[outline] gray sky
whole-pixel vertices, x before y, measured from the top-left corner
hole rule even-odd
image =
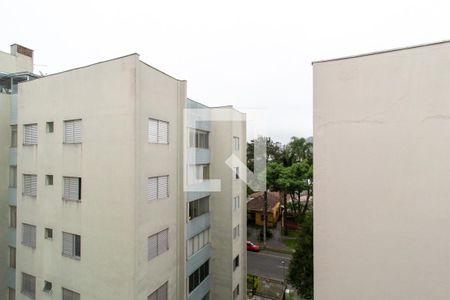
[[[48,74],[136,52],[140,54],[142,60],[179,79],[188,80],[188,97],[211,106],[231,104],[242,110],[262,110],[268,113],[267,134],[278,141],[287,142],[291,136],[312,136],[312,74],[311,61],[450,39],[450,19],[445,1],[387,1],[383,0],[371,1],[300,1],[229,0],[225,1],[169,1],[121,1],[116,4],[111,1],[46,1],[9,1],[1,3],[3,28],[0,43],[0,50],[9,51],[9,45],[16,42],[35,50],[35,71],[41,71]]]

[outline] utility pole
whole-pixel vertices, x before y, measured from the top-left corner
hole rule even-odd
[[[265,190],[264,193],[264,203],[263,214],[264,218],[263,229],[263,244],[265,248],[266,246],[266,239],[267,221],[267,190]]]

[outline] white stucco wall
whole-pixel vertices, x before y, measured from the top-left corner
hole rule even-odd
[[[450,190],[448,182],[450,175],[450,84],[450,43],[429,46],[314,64],[314,176],[315,188],[314,221],[315,299],[449,299],[450,291]]]
[[[20,84],[19,90],[18,149],[18,195],[22,194],[22,173],[38,174],[38,194],[36,199],[18,197],[18,208],[17,291],[17,299],[27,299],[20,293],[21,271],[37,276],[36,299],[50,299],[42,290],[45,279],[53,283],[53,297],[61,299],[61,286],[81,294],[82,299],[132,299],[134,294],[135,212],[135,108],[137,55],[131,55],[126,57]],[[81,203],[62,201],[62,176],[76,176],[82,178],[82,190]],[[82,118],[82,145],[63,145],[63,120]],[[62,256],[62,231],[81,235],[81,257],[79,261]],[[35,250],[20,245],[23,221],[37,226],[37,246]],[[38,122],[39,129],[37,146],[22,146],[23,124]],[[44,227],[53,228],[53,240],[44,239]],[[45,174],[53,174],[54,186],[45,186]],[[46,133],[46,124],[49,120],[54,122],[54,133]]]

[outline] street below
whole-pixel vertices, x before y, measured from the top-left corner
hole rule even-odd
[[[258,252],[247,252],[247,272],[251,274],[263,277],[280,281],[283,281],[284,277],[287,276],[289,263],[292,255],[262,250],[264,251]]]

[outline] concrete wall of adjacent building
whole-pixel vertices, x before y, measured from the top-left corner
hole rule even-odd
[[[180,225],[178,222],[184,224],[184,208],[179,207],[178,203],[183,201],[179,194],[181,186],[178,176],[182,169],[179,153],[183,151],[182,135],[183,131],[179,129],[186,96],[186,83],[173,78],[139,61],[138,66],[135,133],[136,145],[136,210],[134,218],[136,253],[135,270],[136,268],[135,299],[144,299],[166,282],[168,282],[168,299],[177,299],[182,292],[184,285],[184,280],[177,281],[179,274],[184,274],[184,257],[179,257],[180,253],[185,253],[184,240],[178,229]],[[153,201],[147,201],[147,177],[169,175],[169,198]],[[149,262],[147,258],[148,249],[147,238],[152,235],[167,228],[169,229],[169,250]],[[169,144],[149,144],[148,139],[148,126],[149,118],[161,120],[169,122]],[[179,246],[183,251],[178,250]]]
[[[22,173],[38,174],[37,199],[19,196],[18,202],[18,240],[21,240],[23,222],[37,225],[37,245],[35,250],[19,244],[17,250],[17,299],[28,299],[20,293],[21,271],[36,276],[36,299],[50,299],[43,291],[44,279],[53,283],[53,297],[61,299],[62,287],[78,292],[82,299],[134,299],[135,252],[135,201],[136,197],[135,175],[135,128],[137,55],[132,55],[121,58],[19,84],[18,156],[20,163],[18,167],[18,195],[22,195]],[[80,203],[62,200],[63,176],[76,176],[82,178],[82,198]],[[62,256],[62,231],[81,235],[81,260],[76,260]],[[82,144],[63,144],[63,121],[67,120],[82,118]],[[38,123],[38,146],[22,146],[23,124]],[[44,239],[44,231],[46,227],[53,229],[53,240]],[[53,174],[54,186],[45,186],[46,174]],[[54,122],[54,133],[46,133],[46,124],[50,121]]]
[[[246,252],[244,248],[246,236],[246,213],[244,204],[246,200],[246,184],[234,178],[234,171],[224,162],[233,154],[239,157],[241,161],[246,162],[246,127],[245,122],[233,121],[213,121],[210,126],[213,134],[210,140],[211,154],[211,179],[217,178],[221,180],[221,192],[211,193],[210,210],[212,257],[210,265],[211,271],[211,299],[231,299],[233,291],[238,283],[240,287],[240,299],[245,299],[246,283]],[[228,110],[229,119],[242,118],[242,114],[229,107],[216,108],[223,111]],[[240,195],[241,205],[240,210],[233,211],[233,197]],[[240,140],[240,151],[233,151],[233,136],[238,136]],[[233,228],[240,224],[240,237],[233,241]],[[233,272],[233,259],[240,254],[240,267]],[[241,176],[246,170],[240,170]],[[213,115],[215,107],[211,109]]]
[[[19,53],[12,55],[8,53],[0,51],[0,60],[1,64],[0,68],[0,72],[10,73],[21,72],[33,72],[33,60],[32,58]]]
[[[314,154],[315,174],[314,235],[315,299],[448,299],[450,294],[450,187],[449,183],[450,173],[450,42],[314,64]]]
[[[10,95],[2,94],[0,92],[0,179],[1,177],[0,184],[0,299],[7,299],[6,275],[9,268],[9,255],[8,238],[9,216],[8,194],[9,176],[9,157],[10,135],[9,112],[10,114]]]

